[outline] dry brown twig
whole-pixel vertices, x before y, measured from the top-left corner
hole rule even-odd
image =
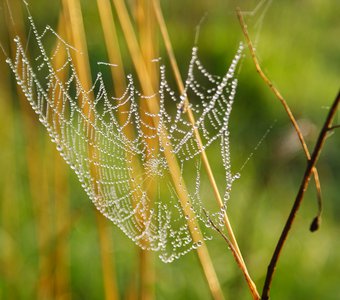
[[[297,134],[308,161],[307,167],[300,186],[299,190],[292,208],[275,249],[268,268],[261,298],[263,300],[269,299],[269,294],[272,280],[280,254],[285,243],[290,230],[295,218],[297,212],[300,206],[309,183],[311,175],[313,174],[317,191],[319,210],[317,217],[315,217],[309,230],[314,231],[318,229],[321,218],[322,205],[321,196],[321,190],[318,172],[315,166],[327,137],[327,133],[330,131],[340,127],[340,125],[331,125],[338,108],[340,100],[340,92],[334,101],[320,134],[313,152],[311,156],[302,134],[302,133],[294,116],[284,98],[263,71],[259,63],[242,14],[241,10],[237,7],[237,15],[251,55],[253,61],[257,72],[266,84],[272,91],[276,97],[282,104]]]
[[[329,128],[330,131],[336,129],[340,128],[340,125],[335,125]]]
[[[240,8],[237,8],[236,10],[239,21],[248,47],[254,64],[257,72],[259,75],[274,94],[276,98],[280,101],[286,112],[296,132],[308,162],[312,158],[300,128],[288,104],[284,98],[272,82],[263,71],[259,63],[254,46],[248,32],[247,26],[245,22]],[[318,172],[315,167],[313,170],[314,179],[317,192],[317,197],[319,210],[317,216],[318,224],[320,221],[322,204],[321,187]]]
[[[218,226],[214,223],[205,210],[203,210],[203,211],[214,230],[220,234],[227,244],[233,255],[237,263],[243,274],[248,285],[251,290],[252,295],[254,299],[256,299],[260,300],[260,297],[256,288],[249,274],[246,269],[245,270],[238,256],[238,253],[231,241],[229,239]]]

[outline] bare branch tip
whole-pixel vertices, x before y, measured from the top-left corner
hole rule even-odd
[[[310,226],[310,231],[313,232],[317,231],[320,227],[321,223],[321,218],[320,216],[316,216],[313,220]]]

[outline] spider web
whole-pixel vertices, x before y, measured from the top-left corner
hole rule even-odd
[[[16,53],[14,58],[6,60],[13,72],[16,80],[61,155],[77,176],[83,188],[97,209],[123,231],[131,240],[144,249],[156,251],[164,262],[170,262],[202,244],[202,241],[212,239],[206,213],[220,223],[229,198],[232,182],[237,177],[232,175],[230,168],[228,124],[237,85],[235,70],[240,59],[243,47],[241,43],[225,75],[221,76],[212,75],[204,68],[197,55],[198,47],[193,48],[184,91],[177,96],[167,80],[165,67],[161,65],[159,90],[153,95],[144,95],[137,89],[132,76],[127,76],[127,88],[119,98],[109,95],[105,86],[102,74],[98,73],[90,91],[84,89],[75,68],[71,53],[77,50],[65,42],[54,30],[47,26],[43,32],[39,33],[30,15],[29,20],[33,36],[33,41],[39,50],[39,56],[29,59],[19,38],[15,36]],[[221,161],[225,170],[225,186],[224,207],[212,210],[202,201],[201,176],[203,172],[199,155],[214,143],[220,143]],[[167,158],[164,152],[164,140],[171,145],[171,154],[175,156],[180,166],[181,176],[188,186],[189,200],[186,205],[195,216],[195,220],[190,219],[185,210],[172,181]],[[44,39],[51,36],[57,40],[58,46],[50,56],[44,45]],[[155,100],[159,101],[159,112],[153,114],[142,109],[144,103]],[[196,119],[195,124],[189,123],[186,113],[186,98],[197,100],[188,104]],[[189,229],[190,222],[197,224],[196,230],[202,230],[201,241],[194,240]],[[59,51],[65,51],[67,57],[61,68],[55,68],[55,61]],[[133,136],[126,134],[126,129],[130,125],[136,130]],[[152,186],[156,186],[155,197],[150,198],[148,190]],[[195,130],[199,131],[202,141],[202,147],[195,134]],[[156,141],[157,149],[151,147],[149,141]],[[118,120],[119,114],[125,115],[124,122]],[[146,122],[147,118],[158,121],[153,123]],[[165,132],[162,128],[166,128],[167,136],[162,138]]]

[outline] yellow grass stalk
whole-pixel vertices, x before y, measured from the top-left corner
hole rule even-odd
[[[139,34],[139,47],[141,51],[143,61],[142,63],[146,68],[146,72],[148,73],[148,77],[151,83],[152,89],[154,91],[158,89],[159,73],[155,63],[152,63],[152,59],[155,58],[158,52],[157,50],[156,33],[153,13],[150,1],[148,0],[137,0],[135,3],[135,16],[138,30]],[[153,154],[157,154],[159,145],[157,139],[147,139],[146,142],[148,143],[149,149],[154,148],[155,150]],[[144,114],[141,114],[142,120],[147,124],[153,126],[153,119],[149,117]],[[145,111],[150,112],[147,103],[143,100],[140,105],[141,111]],[[158,105],[159,100],[155,97],[148,100],[150,106]],[[152,129],[142,127],[142,129],[146,135],[153,135]],[[151,196],[154,193],[155,185],[151,183],[150,192]]]
[[[184,85],[179,70],[170,39],[160,6],[158,0],[152,0],[154,9],[156,14],[159,25],[161,32],[169,58],[172,69],[175,76],[176,82],[180,93],[184,92]],[[203,149],[202,141],[199,133],[197,129],[194,129],[195,137],[197,140],[202,151],[201,155],[203,163],[206,169],[209,180],[214,192],[215,197],[219,206],[221,207],[223,206],[223,202],[220,194],[206,153]],[[235,247],[238,249],[237,242],[235,238],[226,212],[225,214],[225,219],[226,227],[230,236],[230,239]],[[189,120],[194,127],[195,124],[195,119],[192,111],[188,105],[190,100],[187,97],[185,100],[185,110],[188,116]],[[240,256],[241,257],[239,250],[237,250]]]
[[[117,67],[111,67],[111,74],[114,86],[115,96],[117,97],[121,97],[125,91],[127,86],[126,83],[126,75],[125,75],[123,62],[121,57],[119,41],[118,40],[116,28],[114,21],[110,0],[97,0],[97,4],[98,8],[103,31],[106,48],[108,54],[109,60],[111,64],[117,65]],[[127,112],[130,108],[128,101],[123,105],[119,106],[118,111],[118,120],[120,124],[125,124],[127,116],[128,115],[122,112]],[[135,136],[133,125],[129,124],[124,127],[124,134],[131,140],[133,140]],[[134,174],[142,174],[140,163],[137,159],[132,159],[131,165]],[[132,190],[135,190],[132,186]]]
[[[121,55],[119,43],[111,5],[109,0],[97,0],[97,4],[102,27],[104,35],[105,44],[109,59],[110,63],[117,65],[117,67],[111,67],[111,74],[114,85],[114,88],[116,97],[120,97],[125,91],[126,87],[126,75],[124,71],[124,67]],[[118,117],[121,123],[125,123],[126,116],[123,114],[119,114]],[[126,132],[125,133],[128,137],[132,137],[134,132],[132,126],[127,126],[132,133]],[[128,109],[128,107],[124,107],[124,110]]]
[[[13,112],[9,104],[13,98],[10,92],[11,86],[1,80],[0,85],[0,103],[1,107],[0,116],[2,123],[0,134],[0,142],[2,146],[2,155],[0,163],[3,169],[7,174],[1,178],[0,187],[1,192],[0,196],[2,200],[0,205],[1,215],[1,222],[0,226],[2,231],[1,242],[5,246],[0,252],[0,263],[2,267],[1,275],[3,282],[7,287],[14,286],[18,281],[22,269],[21,252],[13,238],[16,235],[15,230],[19,223],[19,211],[16,200],[18,198],[16,194],[17,184],[15,176],[16,170],[15,163],[15,148],[13,141],[14,132],[12,131],[14,127]],[[5,294],[10,299],[16,299],[16,291],[11,288]],[[7,72],[3,72],[5,68],[0,68],[0,71],[6,78]]]
[[[54,151],[54,190],[53,194],[55,195],[55,229],[56,235],[60,235],[66,227],[70,229],[71,217],[69,206],[69,199],[67,175],[66,167],[57,151]],[[62,238],[56,238],[55,255],[55,272],[54,276],[55,286],[55,298],[64,300],[71,299],[70,276],[70,272],[69,265],[70,263],[68,235],[63,233]]]
[[[152,59],[156,57],[158,52],[158,45],[156,39],[156,33],[155,20],[150,0],[137,0],[135,3],[135,15],[139,36],[140,49],[142,49],[142,54],[146,68],[154,90],[157,88],[159,79],[159,73],[155,63],[152,63]],[[140,287],[139,289],[140,299],[145,300],[150,300],[154,298],[154,283],[155,279],[154,258],[152,252],[140,249]],[[145,184],[149,199],[154,200],[157,190],[157,183],[154,178],[147,179]],[[158,150],[159,145],[157,139],[146,140],[150,150],[153,147],[155,155]],[[146,116],[143,112],[141,115],[142,120],[148,125],[152,126],[153,122],[152,118]],[[149,111],[148,105],[142,100],[140,109],[143,111]],[[151,129],[143,127],[143,130],[146,135],[152,135]],[[157,105],[158,99],[154,98],[147,101],[151,101],[150,105]]]
[[[146,95],[150,95],[154,94],[154,90],[152,86],[152,82],[147,71],[140,48],[137,41],[124,1],[120,0],[112,0],[114,4],[125,36],[132,59],[144,93]],[[171,151],[172,149],[170,143],[168,143],[166,130],[163,127],[163,131],[159,138],[160,142],[164,149],[164,154],[167,161],[174,186],[178,195],[185,215],[187,215],[192,222],[188,222],[188,226],[194,242],[203,240],[200,230],[194,230],[197,225],[196,217],[186,203],[190,201],[185,184],[182,179],[180,169],[176,159]],[[223,295],[210,257],[205,242],[197,250],[198,256],[200,260],[205,276],[214,299],[223,299]],[[159,110],[159,105],[148,105],[149,111],[156,115]],[[157,120],[154,120],[155,126],[157,126]]]
[[[2,245],[6,245],[0,251],[0,264],[2,267],[1,275],[3,282],[8,287],[14,286],[18,281],[22,267],[21,252],[17,246],[13,238],[16,234],[15,229],[20,223],[17,199],[16,164],[14,138],[15,136],[14,127],[15,129],[13,108],[11,106],[11,102],[14,97],[11,88],[9,69],[5,63],[5,57],[0,49],[0,74],[2,74],[0,82],[0,117],[1,121],[0,134],[1,151],[0,164],[3,170],[6,170],[6,176],[1,176],[0,181],[0,195],[1,199],[0,204],[0,215],[1,222],[0,226],[2,230],[1,239]],[[0,41],[5,41],[8,37],[5,32],[6,26],[3,13],[5,9],[0,3]],[[14,299],[18,297],[17,292],[12,288],[7,288],[4,294],[10,299]],[[3,49],[8,53],[9,49]]]
[[[87,47],[86,38],[81,9],[81,5],[79,0],[63,0],[62,2],[71,33],[71,39],[74,46],[80,53],[73,53],[73,57],[79,78],[83,87],[88,92],[92,86],[92,82]],[[108,225],[103,222],[102,217],[97,214],[97,224],[99,233],[100,241],[101,257],[104,281],[104,286],[106,299],[118,299],[118,294],[111,253],[112,254],[110,237],[105,227]],[[93,114],[90,107],[90,103],[86,103],[84,106],[84,113],[88,116],[90,120],[93,120]],[[98,178],[96,166],[92,165],[91,168],[91,173],[94,178]],[[89,146],[88,150],[90,155],[96,150]],[[85,101],[84,99],[80,99],[80,101]],[[91,101],[93,101],[93,94]]]
[[[109,226],[111,225],[109,220],[104,217],[99,211],[96,211],[96,217],[98,229],[100,244],[100,248],[102,260],[103,277],[104,281],[105,293],[105,299],[112,300],[118,300],[119,298],[115,269],[113,268],[114,264],[113,257],[113,248],[111,243],[112,241],[110,238],[111,234],[110,233]]]
[[[126,89],[126,83],[125,76],[116,29],[115,23],[113,17],[111,5],[109,0],[97,0],[97,4],[104,34],[105,43],[109,58],[110,63],[117,65],[119,67],[111,68],[111,71],[114,87],[116,97],[120,97]],[[139,288],[140,299],[151,299],[154,274],[153,275],[152,259],[150,259],[153,253],[139,249],[139,254],[140,266],[139,270],[140,290]],[[119,107],[118,114],[118,119],[121,125],[125,123],[127,115],[121,112],[129,111],[129,102],[124,105]],[[133,175],[142,174],[142,169],[138,160],[135,157],[130,165]],[[124,127],[124,132],[127,137],[132,140],[135,137],[133,125],[131,123]],[[129,182],[132,185],[131,190],[138,190],[133,187],[133,182]],[[136,194],[133,198],[137,199],[139,198]],[[152,196],[148,192],[150,199]]]
[[[71,223],[71,216],[69,208],[68,188],[67,173],[65,164],[63,164],[59,153],[55,149],[54,154],[54,190],[55,224],[55,236],[56,234],[55,250],[54,295],[56,299],[71,299],[70,291],[69,246],[67,239],[67,235],[63,234],[65,228],[69,228]],[[62,67],[67,57],[66,51],[63,47],[59,47],[57,53],[55,48],[53,53],[56,53],[53,60],[54,68],[58,69]],[[58,33],[61,37],[66,37],[65,18],[62,9],[59,16]],[[59,78],[63,83],[67,76],[68,69],[64,69],[57,74]],[[58,112],[62,113],[62,102],[57,97],[54,104]],[[59,123],[58,116],[54,112],[48,113],[51,118],[53,115],[56,120],[57,127]],[[59,131],[61,128],[55,128]],[[57,88],[61,88],[58,85]]]
[[[175,77],[180,93],[184,92],[184,86],[179,70],[170,39],[164,19],[160,5],[159,0],[152,0],[153,6],[161,32],[165,45]],[[241,268],[245,276],[250,289],[255,299],[259,297],[255,283],[252,280],[248,272],[246,265],[244,261],[235,236],[226,211],[224,213],[224,221],[229,237],[231,243],[236,253],[235,258],[238,264]],[[205,168],[211,185],[214,192],[214,195],[218,205],[221,209],[223,206],[223,202],[220,194],[206,153],[203,149],[203,145],[198,129],[194,129],[195,138],[196,138],[202,151],[201,153],[203,164]],[[192,111],[188,105],[189,103],[188,97],[185,101],[185,109],[189,120],[194,127],[195,123],[195,119]]]

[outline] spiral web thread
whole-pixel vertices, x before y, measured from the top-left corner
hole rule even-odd
[[[237,85],[235,70],[240,59],[243,47],[241,43],[229,68],[223,77],[210,74],[203,66],[197,56],[197,47],[193,48],[184,91],[178,97],[171,88],[166,78],[164,65],[160,67],[160,79],[159,90],[153,95],[143,95],[138,90],[131,75],[127,76],[128,84],[126,90],[119,98],[109,95],[105,87],[102,74],[98,72],[91,91],[85,91],[78,77],[70,52],[78,51],[68,44],[48,25],[40,35],[31,16],[28,17],[39,54],[35,59],[28,59],[19,37],[15,38],[16,54],[13,60],[8,57],[7,61],[15,76],[16,80],[39,119],[46,128],[61,155],[74,171],[86,192],[98,210],[115,224],[132,240],[142,248],[157,251],[164,262],[170,262],[193,249],[198,248],[203,241],[194,241],[188,228],[189,216],[185,215],[172,181],[160,137],[164,132],[161,128],[166,128],[167,135],[166,140],[172,145],[171,150],[181,167],[181,175],[188,185],[190,202],[187,203],[202,231],[202,238],[208,240],[212,238],[208,230],[210,226],[206,213],[219,224],[223,226],[223,218],[232,184],[236,176],[232,175],[230,168],[228,124]],[[201,198],[201,171],[200,153],[214,143],[220,143],[221,160],[225,169],[224,206],[220,209],[212,210],[207,208]],[[159,100],[160,108],[158,114],[152,114],[141,109],[141,102]],[[58,45],[50,57],[44,46],[44,39],[52,36],[57,39]],[[184,107],[187,98],[197,100],[188,105],[197,119],[194,127],[187,119]],[[59,51],[65,51],[68,56],[60,69],[54,68],[54,61]],[[148,198],[147,188],[150,183],[157,185],[157,191],[155,199]],[[135,130],[134,138],[125,134],[125,127],[132,125]],[[141,166],[142,174],[137,174],[132,166],[137,160]],[[201,148],[194,134],[196,128],[200,134],[204,148]],[[158,142],[158,151],[149,146],[148,139]],[[124,123],[118,121],[118,113],[126,115]],[[148,117],[158,121],[152,125],[145,121]],[[67,78],[62,79],[61,72],[67,73]],[[96,177],[91,170],[94,165],[96,169]]]

